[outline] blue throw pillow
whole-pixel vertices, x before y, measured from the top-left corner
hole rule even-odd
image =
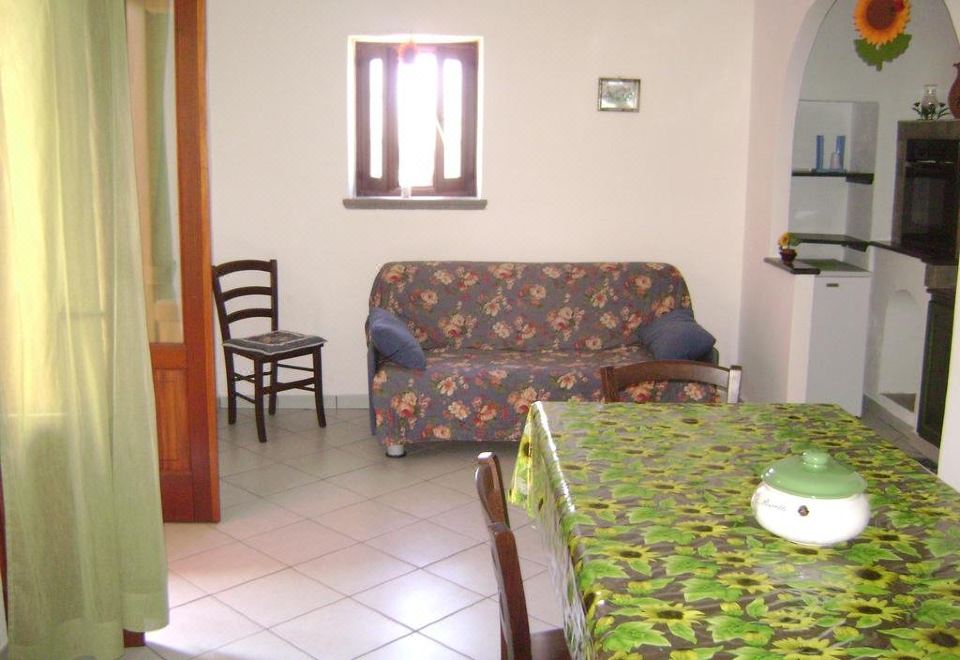
[[[640,340],[652,353],[656,359],[682,359],[691,360],[703,357],[715,344],[715,338],[695,321],[691,309],[680,308],[661,316],[646,324],[640,326],[638,333]]]
[[[388,359],[406,368],[425,369],[426,365],[425,355],[418,341],[414,338],[406,324],[399,318],[387,310],[380,308],[375,308],[370,311],[368,319],[368,324],[371,340],[379,353]]]

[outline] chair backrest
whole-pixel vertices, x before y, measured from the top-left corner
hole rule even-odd
[[[231,339],[230,324],[243,319],[262,317],[270,319],[272,331],[277,331],[279,327],[277,276],[277,260],[237,260],[212,266],[213,289],[222,339],[225,341]],[[244,271],[264,272],[269,274],[269,285],[246,285],[224,290],[221,280],[224,276]],[[231,312],[227,312],[227,301],[248,296],[267,296],[269,305],[264,307],[261,299],[256,306],[250,301]]]
[[[491,552],[499,589],[502,657],[515,660],[529,660],[531,656],[531,639],[523,583],[514,533],[502,522],[493,522],[487,526],[490,537]]]
[[[742,371],[740,366],[734,365],[728,368],[700,362],[683,360],[654,360],[617,367],[607,365],[600,370],[603,398],[607,402],[616,402],[620,400],[620,393],[626,388],[640,383],[654,381],[674,381],[697,382],[716,386],[726,391],[725,403],[738,403]]]
[[[501,523],[508,527],[510,526],[508,512],[499,461],[498,457],[492,452],[483,452],[478,455],[478,465],[475,475],[475,483],[487,524]]]

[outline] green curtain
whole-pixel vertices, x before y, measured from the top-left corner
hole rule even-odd
[[[0,0],[0,359],[0,459],[7,526],[9,651],[11,659],[112,658],[122,655],[122,629],[145,632],[167,624],[166,568],[160,504],[153,390],[146,332],[125,44],[124,4],[118,0]]]

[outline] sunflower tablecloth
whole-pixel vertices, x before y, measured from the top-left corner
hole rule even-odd
[[[539,402],[529,411],[509,497],[536,518],[550,547],[554,582],[561,588],[568,645],[575,658],[713,658],[776,659],[877,657],[886,658],[960,658],[960,495],[837,406],[802,404],[605,404]],[[775,460],[810,447],[823,448],[865,477],[872,510],[870,525],[857,539],[829,548],[802,547],[781,539],[756,524],[749,503],[763,469]]]

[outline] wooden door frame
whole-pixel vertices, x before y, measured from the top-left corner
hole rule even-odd
[[[219,522],[220,514],[213,344],[212,293],[210,281],[211,255],[206,116],[206,0],[174,0],[175,35],[177,144],[182,301],[183,345],[151,345],[154,367],[163,366],[183,370],[186,381],[186,427],[189,438],[190,474],[161,474],[161,489],[165,521]]]

